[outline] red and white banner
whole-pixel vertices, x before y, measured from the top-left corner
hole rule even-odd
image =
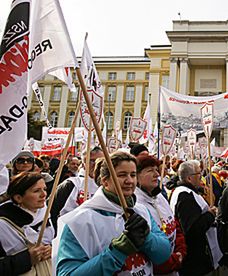
[[[93,90],[91,89],[92,90],[87,89],[87,92],[91,102],[96,118],[96,119],[99,124],[102,115],[103,103],[103,98]],[[90,113],[85,100],[83,93],[80,93],[80,103],[81,101],[80,107],[80,111],[82,122],[84,126],[88,131],[89,129],[89,127],[91,118]],[[91,130],[94,130],[94,127],[92,127]]]
[[[174,143],[176,136],[176,129],[174,129],[171,125],[167,125],[163,127],[162,136],[161,145],[162,153],[163,155],[167,155],[170,151]]]
[[[196,136],[196,131],[195,129],[191,129],[187,131],[187,138],[188,144],[192,152],[195,150],[197,137]]]
[[[129,129],[129,133],[131,141],[136,142],[140,141],[139,140],[143,135],[144,131],[145,131],[147,126],[147,122],[144,120],[140,118],[132,117],[130,123]]]
[[[188,96],[177,93],[169,90],[161,86],[161,98],[160,102],[161,116],[161,122],[164,124],[170,124],[179,131],[183,132],[187,132],[188,128],[193,128],[197,131],[202,131],[203,127],[201,117],[200,108],[207,102],[214,104],[214,122],[213,129],[228,128],[228,117],[227,113],[228,99],[228,92],[221,94],[213,96],[201,97]]]
[[[112,137],[108,139],[108,149],[109,153],[111,153],[119,149],[121,145],[121,142],[115,138],[113,137]]]
[[[46,141],[50,143],[60,143],[63,138],[64,144],[63,146],[65,146],[66,141],[70,130],[70,128],[53,128],[43,127],[42,132],[42,141]],[[74,131],[74,135],[73,136],[74,142],[81,142],[85,139],[84,138],[86,132],[84,128],[85,127],[76,127]]]
[[[214,115],[213,108],[213,103],[205,103],[201,108],[201,113],[202,123],[204,130],[205,136],[209,138],[210,138],[212,132],[213,126],[213,119]]]
[[[28,1],[16,0],[12,2],[11,11],[3,35],[0,49],[0,149],[0,164],[6,164],[22,149],[27,135],[27,95],[31,90],[32,84],[51,71],[63,67],[78,66],[75,54],[68,33],[58,0],[41,0],[37,1],[33,0]]]

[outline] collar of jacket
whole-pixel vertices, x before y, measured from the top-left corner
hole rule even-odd
[[[137,186],[150,197],[156,197],[160,192],[161,194],[161,190],[159,186],[155,187],[151,192],[149,192],[143,187]]]
[[[191,184],[189,183],[183,182],[179,182],[178,186],[184,186],[192,190],[198,194],[199,193],[199,189]]]
[[[0,210],[0,216],[8,218],[10,220],[20,227],[22,227],[25,225],[31,224],[33,220],[33,216],[12,202],[10,201],[9,203],[9,201],[4,204],[1,205]]]
[[[119,198],[116,194],[106,190],[107,189],[103,188],[104,195],[111,201],[119,205],[120,206],[121,206]],[[136,202],[136,196],[134,194],[131,196],[125,197],[126,202],[128,207],[132,208],[132,206],[133,208]]]

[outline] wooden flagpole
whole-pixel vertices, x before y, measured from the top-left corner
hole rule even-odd
[[[79,82],[82,89],[83,94],[89,110],[92,121],[102,149],[108,166],[110,173],[112,179],[115,186],[116,192],[119,198],[121,205],[123,208],[126,217],[130,216],[129,215],[126,210],[127,206],[126,201],[125,199],[120,185],[113,166],[108,152],[104,142],[100,128],[95,116],[93,108],[89,98],[85,84],[79,68],[76,68],[76,71]]]
[[[208,134],[207,136],[208,152],[208,158],[209,164],[208,168],[209,172],[209,184],[210,198],[209,196],[210,200],[210,206],[213,206],[213,192],[212,179],[211,164],[211,157],[210,142],[210,138]],[[209,133],[209,131],[206,132]]]
[[[76,123],[76,120],[79,112],[80,102],[79,100],[78,102],[74,118],[68,135],[65,147],[62,154],[60,161],[59,167],[57,171],[57,173],[53,186],[52,191],[49,198],[48,204],[43,221],[39,235],[36,246],[39,246],[42,240],[43,235],[48,219],[52,205],[54,200],[55,194],[62,170],[63,166],[64,166],[64,162],[66,158],[69,146],[72,138]]]
[[[90,156],[90,149],[91,139],[91,135],[92,121],[90,117],[89,123],[89,127],[87,143],[86,150],[87,148],[86,157],[85,171],[84,188],[84,197],[83,201],[86,201],[87,200],[88,188],[88,182],[89,172]]]
[[[161,191],[162,189],[162,184],[164,176],[165,165],[166,157],[166,153],[163,158],[162,169],[161,173],[160,186]]]

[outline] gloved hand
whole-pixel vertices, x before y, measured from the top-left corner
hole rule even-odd
[[[125,230],[124,232],[126,235],[131,241],[135,246],[138,250],[144,243],[146,238],[150,231],[150,230],[149,226],[147,222],[143,217],[131,210],[131,214],[132,213],[125,223]]]
[[[111,243],[111,247],[113,247],[120,251],[126,255],[128,256],[132,254],[137,252],[137,249],[130,239],[127,236],[124,232],[117,238],[113,239]]]

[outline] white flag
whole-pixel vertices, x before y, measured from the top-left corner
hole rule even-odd
[[[146,122],[147,120],[147,127],[145,131],[144,132],[143,136],[140,138],[139,143],[142,144],[146,143],[151,135],[153,135],[152,132],[152,122],[151,113],[150,104],[150,100],[148,99],[147,105],[143,118]]]
[[[50,74],[56,77],[60,80],[64,82],[68,86],[69,90],[76,93],[77,91],[77,90],[74,83],[73,82],[71,71],[69,67],[64,67],[66,68],[61,68],[54,71],[50,72]]]
[[[0,51],[0,149],[0,164],[7,164],[22,148],[27,135],[27,95],[26,91],[30,93],[33,84],[49,72],[58,68],[74,66],[73,67],[79,66],[78,65],[61,10],[58,0],[41,0],[37,1],[33,0],[28,1],[14,0],[12,4],[10,13],[3,36]],[[16,26],[18,30],[9,35]]]
[[[41,92],[37,82],[35,82],[32,86],[32,88],[35,94],[40,106],[41,110],[46,121],[48,127],[51,128],[52,128],[52,126],[49,121],[47,115],[47,113],[45,109],[43,100]]]
[[[84,79],[88,89],[92,89],[103,98],[104,92],[103,94],[103,89],[95,65],[87,43],[87,34],[86,34],[82,56],[80,67],[81,73]]]

